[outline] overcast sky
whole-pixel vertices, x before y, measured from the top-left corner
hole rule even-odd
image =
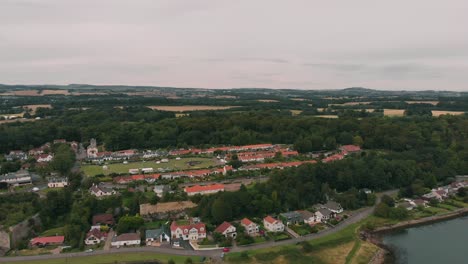
[[[219,88],[258,87],[275,88],[332,89],[356,86],[379,89],[418,90],[428,89],[441,90],[468,90],[468,0],[397,0],[387,1],[365,0],[174,0],[0,0],[0,83],[13,84],[66,84],[73,83],[142,85]]]

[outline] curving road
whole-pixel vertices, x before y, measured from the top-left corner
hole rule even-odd
[[[27,261],[51,259],[68,258],[119,253],[131,253],[148,252],[184,256],[202,256],[215,258],[219,258],[222,250],[203,250],[199,251],[179,249],[169,248],[145,247],[136,247],[132,248],[119,248],[121,249],[112,248],[109,250],[97,250],[92,252],[66,253],[55,255],[20,256],[16,257],[0,257],[0,263],[8,263],[20,261]],[[282,245],[295,244],[299,242],[306,241],[326,236],[340,231],[350,225],[358,222],[369,216],[373,212],[375,205],[374,206],[359,210],[345,220],[336,225],[334,228],[327,229],[318,233],[276,242],[270,241],[264,243],[251,245],[233,247],[230,252],[240,252],[248,250],[268,248]],[[376,205],[380,201],[380,197],[385,194],[390,195],[397,193],[398,189],[384,192],[378,194]]]

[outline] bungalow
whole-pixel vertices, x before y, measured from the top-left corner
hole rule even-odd
[[[156,245],[160,245],[160,244],[165,242],[170,243],[170,232],[166,227],[162,227],[162,228],[150,230],[146,230],[145,235],[145,237],[146,245],[151,246]]]
[[[49,162],[53,160],[53,156],[50,154],[39,154],[39,155],[35,157],[37,162],[41,163],[42,162]]]
[[[298,224],[302,222],[303,222],[304,219],[302,218],[301,214],[295,211],[291,211],[291,212],[282,213],[280,214],[280,218],[282,218],[284,222],[285,221],[287,226],[289,226],[291,224]]]
[[[115,224],[115,222],[112,214],[97,214],[99,215],[94,215],[92,219],[92,224],[95,225],[104,225],[111,226]]]
[[[322,208],[325,208],[331,211],[336,214],[344,212],[342,206],[338,203],[333,201],[329,201],[324,205],[323,204]]]
[[[224,184],[213,184],[211,185],[207,185],[203,186],[197,185],[189,187],[185,187],[184,190],[188,195],[189,196],[193,196],[197,194],[201,194],[201,195],[217,193],[218,192],[226,190]]]
[[[17,185],[28,184],[32,183],[32,178],[29,172],[30,171],[23,170],[21,170],[14,173],[9,173],[0,177],[0,182],[5,182],[8,184],[13,185]]]
[[[326,208],[322,208],[315,212],[316,220],[318,222],[324,222],[329,220],[334,217],[335,213]]]
[[[59,245],[63,244],[64,240],[64,236],[49,236],[47,237],[36,237],[30,240],[30,244],[33,246],[40,246],[55,245]]]
[[[34,148],[29,150],[28,153],[31,156],[36,156],[44,153],[44,150],[41,146],[40,148]]]
[[[317,222],[315,214],[309,211],[305,210],[300,210],[302,211],[296,211],[301,215],[301,219],[302,217],[304,223],[309,224],[313,224]]]
[[[180,238],[180,239],[187,240],[196,240],[206,238],[206,228],[205,224],[201,222],[197,223],[193,223],[188,225],[179,225],[174,221],[173,221],[170,227],[172,240],[173,239]]]
[[[5,158],[7,161],[20,160],[27,160],[28,157],[26,153],[20,150],[13,150],[11,151],[10,151],[9,155],[6,155]]]
[[[229,237],[233,238],[236,238],[237,234],[236,231],[236,227],[231,224],[231,223],[225,221],[215,229],[214,232],[219,233],[223,235],[227,238]]]
[[[117,192],[114,190],[110,188],[104,187],[103,185],[99,184],[93,184],[90,188],[89,190],[90,194],[95,196],[98,197],[115,195]]]
[[[153,190],[156,194],[160,198],[164,196],[164,194],[170,191],[170,186],[168,185],[155,185],[153,189]]]
[[[86,245],[93,245],[98,244],[106,240],[108,234],[106,232],[102,232],[99,228],[94,228],[92,227],[90,231],[86,234],[85,241],[84,241]]]
[[[51,188],[63,188],[69,185],[69,183],[68,178],[64,177],[53,177],[48,179],[48,187]]]
[[[111,243],[111,246],[116,247],[125,246],[140,245],[141,241],[140,235],[136,233],[125,233],[118,236],[114,236]]]
[[[342,160],[344,158],[344,154],[340,153],[336,154],[335,154],[327,157],[322,160],[323,163],[334,162],[332,161]]]
[[[442,190],[437,190],[433,189],[430,193],[424,194],[422,197],[428,200],[435,199],[439,201],[443,201],[444,199],[448,197],[448,193],[446,190],[440,189]]]
[[[340,151],[341,150],[345,152],[350,153],[360,152],[361,150],[360,146],[356,145],[344,145],[340,147]]]
[[[268,215],[268,216],[263,219],[264,228],[271,232],[283,232],[285,227],[283,223],[280,221]]]
[[[259,226],[247,218],[243,218],[240,223],[244,227],[245,231],[245,233],[251,236],[255,236],[258,234],[259,230]]]

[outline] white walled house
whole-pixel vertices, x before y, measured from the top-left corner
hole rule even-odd
[[[118,236],[116,236],[112,239],[111,246],[115,247],[128,246],[133,246],[140,245],[141,241],[140,235],[136,233],[125,233]]]
[[[179,225],[174,221],[173,221],[170,228],[171,230],[171,235],[172,239],[176,239],[179,238],[185,240],[197,240],[201,239],[206,238],[206,228],[205,224],[200,222],[195,224],[183,225]]]
[[[53,177],[48,179],[48,187],[51,188],[63,188],[69,185],[69,183],[68,178],[64,177],[63,178],[59,178]]]
[[[92,227],[90,231],[87,234],[84,242],[85,242],[86,245],[91,245],[100,244],[100,243],[105,241],[107,237],[107,233],[103,232],[100,231],[100,227],[99,226],[97,227]]]
[[[234,226],[230,223],[225,221],[213,231],[221,234],[227,238],[229,237],[234,238],[237,236],[236,227]]]
[[[241,224],[244,228],[245,229],[245,233],[251,236],[255,236],[258,234],[259,230],[259,226],[247,218],[245,218],[241,220]]]
[[[105,187],[100,184],[93,184],[91,188],[90,186],[89,193],[97,197],[108,196],[115,195],[117,192],[114,190],[110,188]]]
[[[270,216],[268,216],[263,219],[264,228],[271,232],[283,232],[285,227],[283,223],[280,221]]]
[[[53,156],[50,154],[41,154],[36,157],[36,161],[40,163],[43,162],[49,162],[53,160]]]

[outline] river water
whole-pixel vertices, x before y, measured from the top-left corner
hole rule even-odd
[[[468,217],[462,217],[456,219],[418,227],[410,228],[387,235],[383,239],[384,243],[395,249],[396,264],[441,264],[468,264]]]

